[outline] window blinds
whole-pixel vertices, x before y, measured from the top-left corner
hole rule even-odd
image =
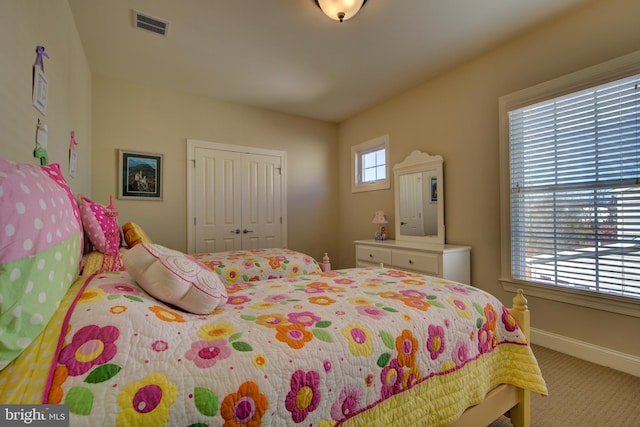
[[[510,183],[512,259],[512,278],[640,299],[640,74],[609,83],[509,111],[510,149]]]

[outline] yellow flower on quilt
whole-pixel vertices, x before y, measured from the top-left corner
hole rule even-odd
[[[355,297],[353,298],[349,298],[347,301],[353,305],[358,306],[369,306],[374,304],[368,299],[363,297]]]
[[[356,356],[369,357],[372,353],[372,334],[369,329],[356,323],[350,323],[348,326],[342,329],[342,333],[349,343],[349,349],[352,355]]]
[[[250,305],[249,308],[257,310],[267,310],[272,309],[277,306],[278,306],[278,303],[276,303],[265,301],[263,301]]]
[[[232,283],[237,281],[239,277],[239,273],[237,269],[235,268],[229,268],[226,273],[226,280],[227,282]]]
[[[256,319],[256,323],[259,325],[264,326],[271,328],[275,328],[279,326],[284,324],[288,324],[289,322],[287,317],[278,313],[270,314],[258,316]]]
[[[222,339],[235,333],[236,331],[232,324],[228,323],[220,323],[218,324],[211,324],[205,325],[201,327],[197,334],[201,338],[210,341],[215,340]]]
[[[167,424],[169,419],[169,410],[175,401],[178,393],[175,385],[167,380],[166,376],[160,373],[155,373],[147,376],[139,382],[132,383],[123,388],[118,395],[118,401],[121,411],[118,415],[117,420],[117,425],[135,425],[139,426],[146,425],[162,426]]]
[[[454,307],[459,317],[467,319],[472,319],[472,312],[470,307],[467,302],[462,299],[455,296],[453,296],[448,299],[449,304]]]

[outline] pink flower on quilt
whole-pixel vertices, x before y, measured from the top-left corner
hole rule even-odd
[[[428,329],[428,333],[427,348],[429,350],[430,354],[432,360],[436,360],[440,354],[441,354],[445,351],[445,347],[444,327],[437,325],[429,325]]]
[[[426,298],[427,295],[424,293],[416,290],[404,289],[406,290],[401,290],[400,293],[406,297],[413,298],[422,299]]]
[[[333,420],[338,421],[348,418],[360,409],[361,391],[355,387],[350,387],[346,386],[341,392],[337,400],[331,405],[331,416]]]
[[[304,290],[305,293],[311,293],[309,294],[318,293],[322,293],[329,287],[326,283],[322,282],[312,282],[307,285]]]
[[[285,407],[291,414],[294,422],[299,423],[305,420],[309,413],[315,411],[319,405],[321,396],[318,387],[320,382],[320,378],[318,373],[314,371],[305,372],[301,370],[297,370],[293,374],[290,381],[291,388],[285,400]]]
[[[169,347],[168,343],[166,341],[162,340],[157,340],[152,343],[152,349],[157,352],[161,352],[166,351]]]
[[[402,390],[402,385],[403,371],[399,364],[397,359],[392,359],[388,366],[383,369],[380,375],[381,383],[382,381],[381,394],[382,399],[386,399],[398,393]]]
[[[321,320],[321,318],[317,316],[310,312],[301,312],[297,313],[289,313],[288,318],[289,322],[293,324],[300,324],[306,326],[311,326]]]
[[[271,295],[266,298],[265,297],[265,301],[271,302],[275,302],[277,303],[288,300],[290,297],[289,295],[285,294],[274,294],[276,295]]]
[[[230,295],[227,300],[227,304],[234,305],[242,305],[246,303],[251,302],[251,300],[248,296],[242,295]]]
[[[355,280],[346,278],[336,278],[338,279],[334,279],[334,283],[338,284],[345,285],[351,284],[355,282]]]
[[[452,291],[456,292],[463,295],[467,295],[471,294],[471,291],[464,287],[459,285],[448,285],[448,289]]]
[[[402,277],[407,277],[408,275],[408,273],[402,271],[396,270],[388,270],[387,273],[388,276],[393,277],[399,278]]]
[[[502,306],[502,314],[501,318],[504,325],[507,331],[512,332],[519,328],[518,327],[517,323],[506,307]]]
[[[127,294],[140,295],[142,291],[125,283],[116,283],[114,284],[103,285],[99,287],[109,294]]]
[[[111,326],[100,327],[96,325],[89,325],[82,328],[75,333],[71,343],[62,349],[58,361],[61,364],[66,365],[71,376],[76,376],[84,374],[94,366],[104,364],[113,358],[117,352],[117,346],[113,343],[119,338],[119,332],[118,328]]]
[[[461,339],[456,342],[454,349],[451,354],[451,357],[456,366],[461,366],[469,360],[469,356],[468,354],[469,350],[465,341]]]
[[[494,331],[492,331],[487,323],[484,323],[478,331],[478,349],[481,354],[491,352],[497,345],[497,338]]]
[[[231,354],[231,350],[228,346],[226,340],[219,340],[211,341],[202,340],[192,343],[190,350],[186,352],[185,357],[189,360],[193,361],[199,368],[208,368],[215,365],[219,361],[228,358]]]
[[[388,314],[383,310],[382,310],[375,306],[357,306],[356,309],[360,314],[370,317],[374,319],[379,320]]]

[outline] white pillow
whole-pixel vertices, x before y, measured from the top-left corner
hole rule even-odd
[[[227,298],[227,292],[223,283],[215,273],[204,265],[188,255],[153,243],[141,243],[126,251],[123,260],[125,268],[136,282],[153,297],[181,308],[186,311],[198,314],[209,314],[219,305],[224,304]]]

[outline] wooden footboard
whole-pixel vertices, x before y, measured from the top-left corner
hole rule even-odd
[[[472,426],[485,427],[510,410],[511,423],[516,427],[529,427],[531,422],[530,391],[521,389],[512,385],[502,384],[489,392],[483,402],[466,410],[460,418],[448,427],[468,427]],[[513,307],[509,310],[525,335],[528,341],[530,340],[530,313],[522,289],[518,289],[517,293],[513,300]]]

